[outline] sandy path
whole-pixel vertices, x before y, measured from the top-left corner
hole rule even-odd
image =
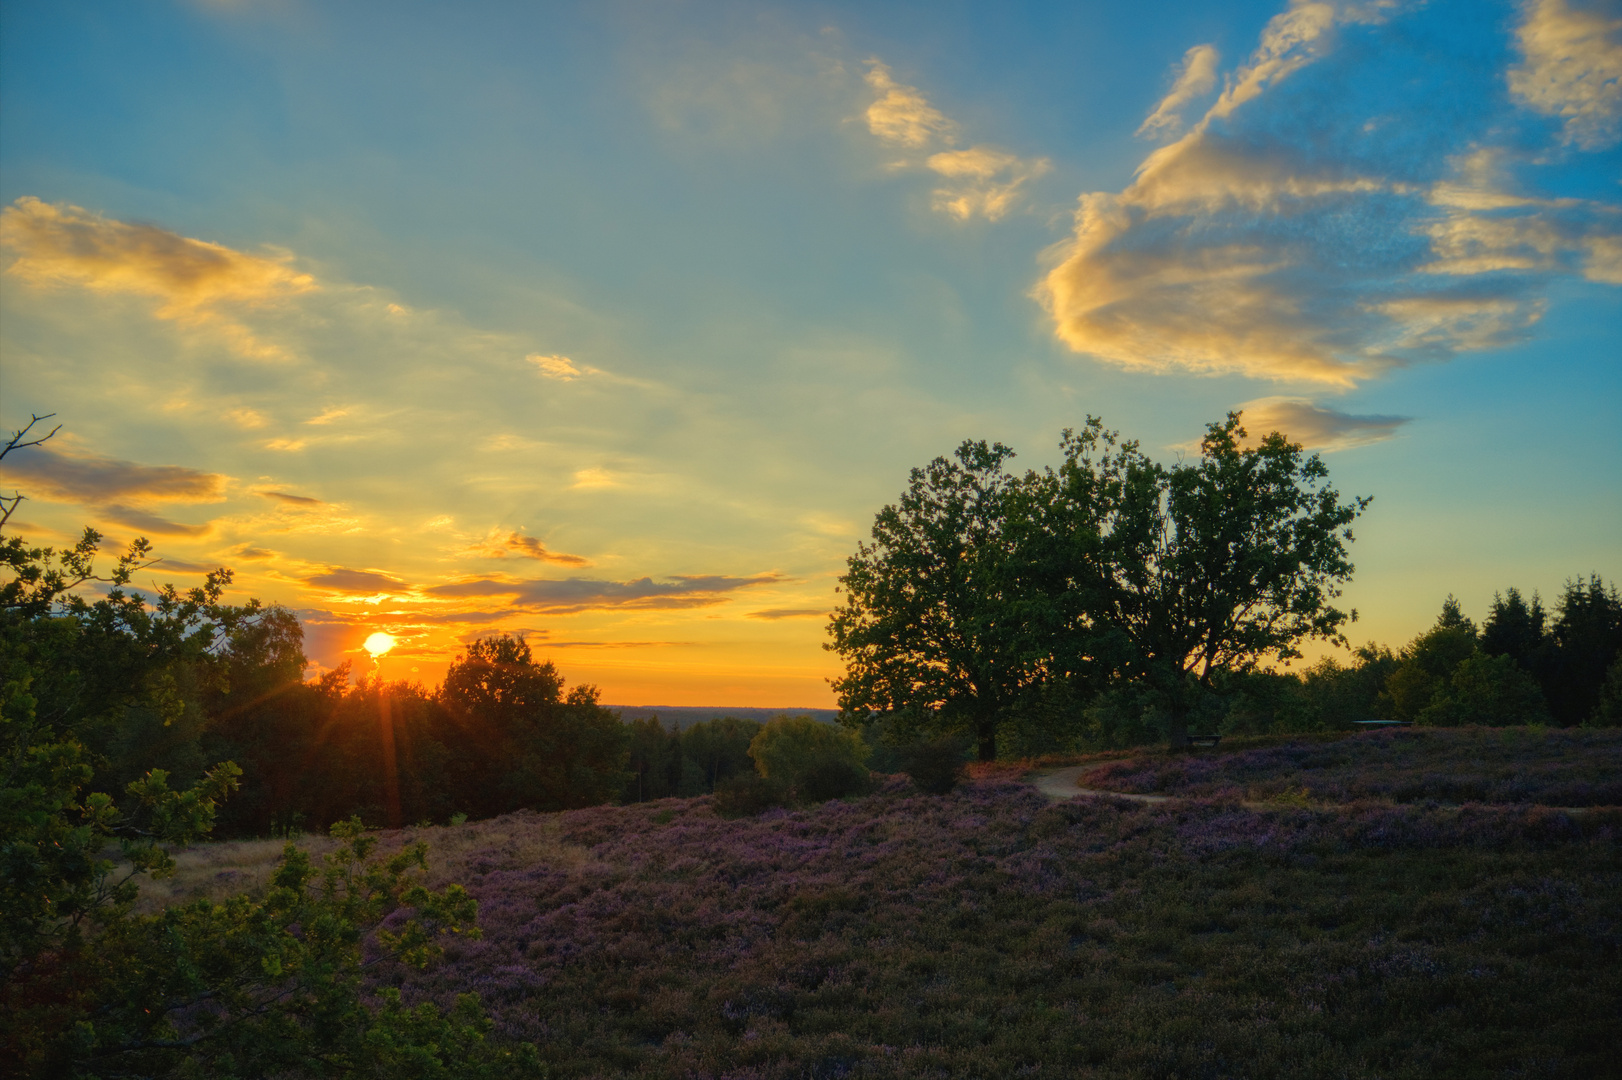
[[[1077,781],[1082,773],[1093,766],[1071,766],[1034,778],[1034,786],[1047,798],[1057,801],[1065,801],[1077,796],[1118,798],[1147,803],[1162,803],[1170,800],[1170,796],[1113,792],[1077,787]]]
[[[1129,800],[1149,804],[1156,804],[1171,801],[1175,796],[1128,793],[1078,787],[1077,782],[1081,774],[1093,766],[1071,766],[1033,777],[1031,782],[1044,796],[1053,801],[1065,801],[1077,797],[1105,797]],[[1604,807],[1565,807],[1540,805],[1538,808],[1575,815],[1582,815]],[[1277,809],[1277,805],[1260,802],[1244,801],[1240,805],[1253,810]],[[1503,804],[1506,808],[1533,809],[1531,804]],[[1439,808],[1458,810],[1463,808],[1457,805],[1443,804]],[[1335,804],[1320,804],[1327,807]]]

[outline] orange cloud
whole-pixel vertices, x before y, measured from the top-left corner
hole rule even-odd
[[[408,583],[384,572],[343,568],[333,568],[324,573],[304,578],[305,583],[340,592],[370,595],[379,593],[406,591],[412,587]]]
[[[569,566],[590,566],[590,561],[581,556],[550,551],[536,538],[514,531],[504,536],[494,535],[468,549],[465,554],[490,558],[505,558],[514,556]]]
[[[296,495],[278,491],[260,491],[256,493],[264,497],[291,506],[310,507],[326,505],[323,501],[312,497]]]

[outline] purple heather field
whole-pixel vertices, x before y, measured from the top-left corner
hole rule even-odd
[[[1364,733],[1331,741],[1308,737],[1239,752],[1205,755],[1147,755],[1100,766],[1082,775],[1082,787],[1133,793],[1173,794],[1188,797],[1262,800],[1305,788],[1311,800],[1335,802],[1372,799],[1400,802],[1482,803],[1579,807],[1622,805],[1622,731],[1611,729],[1461,728],[1403,728]]]
[[[968,782],[949,796],[924,797],[898,776],[867,797],[728,821],[703,798],[500,818],[497,843],[464,846],[435,867],[435,877],[464,882],[479,901],[483,940],[452,942],[440,963],[422,972],[378,966],[376,979],[442,1005],[468,989],[482,994],[499,1038],[534,1041],[556,1076],[733,1077],[944,1076],[1371,1077],[1616,1075],[1622,993],[1622,810],[1470,805],[1458,808],[1357,800],[1338,806],[1247,808],[1230,796],[1147,805],[1107,799],[1050,804],[1026,783],[994,776]],[[1406,734],[1357,739],[1395,755]]]

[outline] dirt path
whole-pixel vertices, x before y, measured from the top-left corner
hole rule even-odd
[[[1077,782],[1081,774],[1094,766],[1072,766],[1032,777],[1031,782],[1044,796],[1053,801],[1065,801],[1077,797],[1108,797],[1150,804],[1164,803],[1178,796],[1126,793],[1079,787]],[[1586,814],[1600,807],[1540,807],[1544,809],[1576,815]],[[1241,805],[1252,810],[1277,809],[1277,805],[1260,802],[1244,801]],[[1531,805],[1507,804],[1522,809],[1532,809]],[[1447,809],[1457,810],[1463,807],[1448,804]],[[1328,807],[1334,804],[1321,804]]]
[[[1172,796],[1122,793],[1077,787],[1077,781],[1082,773],[1093,766],[1071,766],[1034,778],[1034,786],[1046,797],[1055,801],[1064,801],[1077,796],[1120,798],[1145,803],[1162,803],[1170,800]]]

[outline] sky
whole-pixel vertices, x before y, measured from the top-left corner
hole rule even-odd
[[[521,3],[7,2],[0,15],[0,423],[9,432],[48,412],[61,433],[0,465],[0,487],[26,496],[7,530],[60,547],[90,524],[115,548],[146,535],[162,557],[136,583],[190,587],[217,565],[234,569],[231,597],[284,604],[302,619],[313,672],[372,662],[360,643],[379,630],[399,641],[378,663],[383,677],[435,683],[467,640],[510,631],[612,704],[829,707],[839,662],[822,644],[845,561],[914,468],[972,438],[1007,442],[1024,468],[1057,463],[1060,432],[1092,415],[1171,462],[1230,409],[1321,452],[1341,493],[1375,497],[1355,531],[1351,637],[1399,646],[1429,625],[1450,593],[1477,619],[1507,586],[1553,599],[1570,577],[1622,574],[1622,3],[1569,0],[968,3]]]

